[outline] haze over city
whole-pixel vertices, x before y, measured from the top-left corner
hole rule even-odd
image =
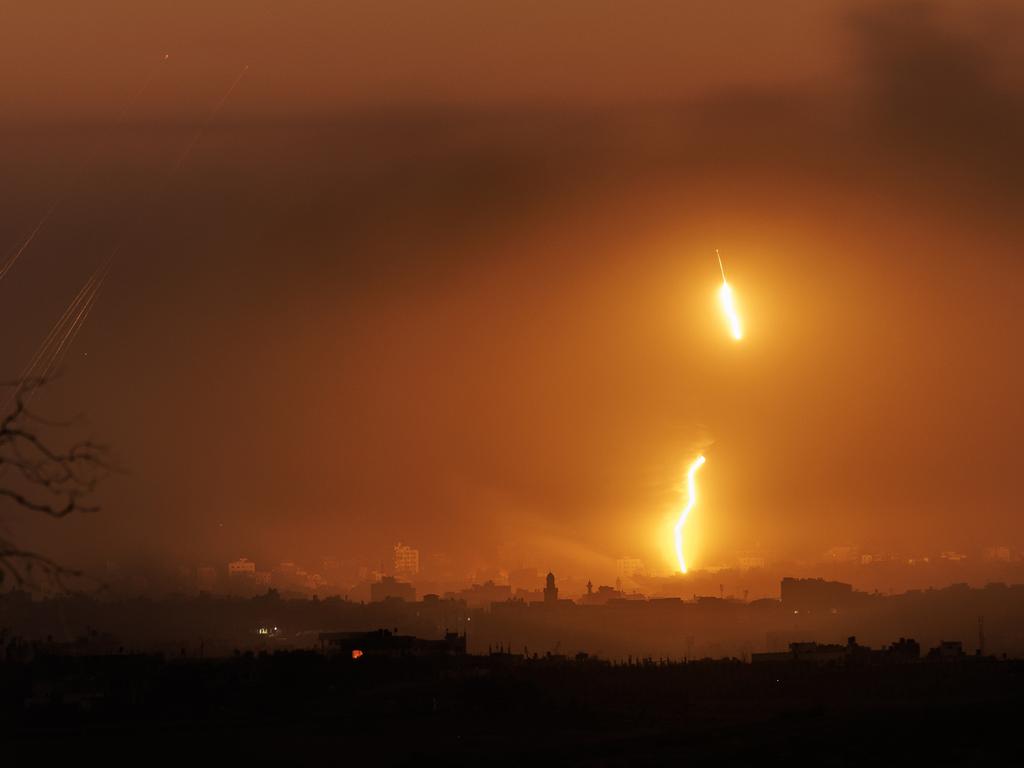
[[[221,2],[197,28],[178,7],[27,5],[12,9],[1,49],[5,66],[25,74],[4,83],[3,239],[16,245],[56,195],[67,196],[4,282],[3,364],[13,379],[81,283],[115,246],[121,251],[57,384],[39,398],[49,416],[87,413],[94,432],[115,447],[128,472],[101,487],[102,514],[44,523],[13,521],[25,542],[73,564],[314,560],[327,556],[379,561],[400,540],[449,559],[458,572],[526,565],[612,575],[617,557],[638,556],[658,572],[672,570],[671,523],[683,500],[683,473],[697,451],[709,451],[691,531],[694,567],[729,565],[742,553],[763,550],[770,558],[814,560],[836,545],[913,556],[1019,546],[1019,363],[1011,341],[1017,329],[1021,96],[1014,6],[792,4],[791,14],[656,3],[621,28],[591,4],[562,3],[535,28],[541,11],[451,3],[290,11],[274,4]],[[719,247],[746,318],[740,345],[724,336],[716,300]],[[249,70],[211,121],[208,116],[244,66]],[[200,131],[178,173],[167,171]],[[429,18],[430,39],[413,34]]]

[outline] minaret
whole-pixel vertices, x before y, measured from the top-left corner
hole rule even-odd
[[[558,597],[558,590],[555,584],[555,576],[550,571],[546,577],[546,586],[543,592],[545,604],[552,604],[557,603]]]

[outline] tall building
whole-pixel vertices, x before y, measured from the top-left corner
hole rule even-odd
[[[419,563],[419,550],[408,546],[400,542],[394,546],[394,572],[397,577],[412,577],[419,573],[420,568]]]
[[[553,573],[549,572],[546,577],[546,585],[543,591],[544,601],[547,604],[553,604],[558,602],[558,589],[555,584],[555,577]]]
[[[639,558],[631,557],[621,557],[616,560],[617,574],[618,579],[632,579],[636,574],[642,574],[644,571],[644,564]]]

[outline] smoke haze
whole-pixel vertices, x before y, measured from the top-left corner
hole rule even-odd
[[[692,524],[699,569],[757,547],[784,557],[811,557],[838,543],[897,550],[1024,544],[1019,495],[1024,367],[1019,355],[1023,180],[1022,14],[1011,4],[742,3],[583,3],[248,3],[80,4],[52,1],[9,8],[0,38],[1,93],[0,243],[9,255],[95,147],[97,157],[0,287],[0,364],[13,379],[76,291],[118,242],[125,242],[65,371],[38,405],[50,415],[89,414],[85,429],[112,443],[131,472],[104,485],[102,513],[59,522],[15,520],[30,545],[68,560],[380,557],[399,539],[468,570],[498,565],[614,569],[614,558],[630,553],[666,570],[674,559],[669,531],[683,499],[683,473],[697,450],[708,449]],[[744,342],[733,345],[718,309],[716,247],[721,249],[744,322]],[[245,64],[251,69],[173,178],[167,171]],[[144,93],[130,100],[165,52],[171,55]]]

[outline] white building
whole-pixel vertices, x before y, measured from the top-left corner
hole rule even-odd
[[[860,553],[857,547],[852,545],[845,544],[843,545],[836,545],[829,548],[825,554],[825,560],[838,563],[852,563],[860,561]]]
[[[983,557],[986,561],[1011,562],[1011,549],[1007,546],[993,546],[987,547],[983,550]]]
[[[396,576],[410,577],[418,574],[420,568],[419,559],[419,550],[408,546],[400,542],[394,546],[394,571]]]
[[[616,560],[617,573],[617,577],[621,579],[631,579],[636,575],[644,573],[644,566],[643,561],[638,558],[630,557],[621,557]]]
[[[242,557],[237,560],[228,563],[228,573],[229,577],[246,577],[255,578],[256,568],[256,564],[246,558]]]
[[[755,555],[746,555],[738,557],[739,566],[741,570],[747,570],[764,568],[766,565],[766,560],[764,557]]]

